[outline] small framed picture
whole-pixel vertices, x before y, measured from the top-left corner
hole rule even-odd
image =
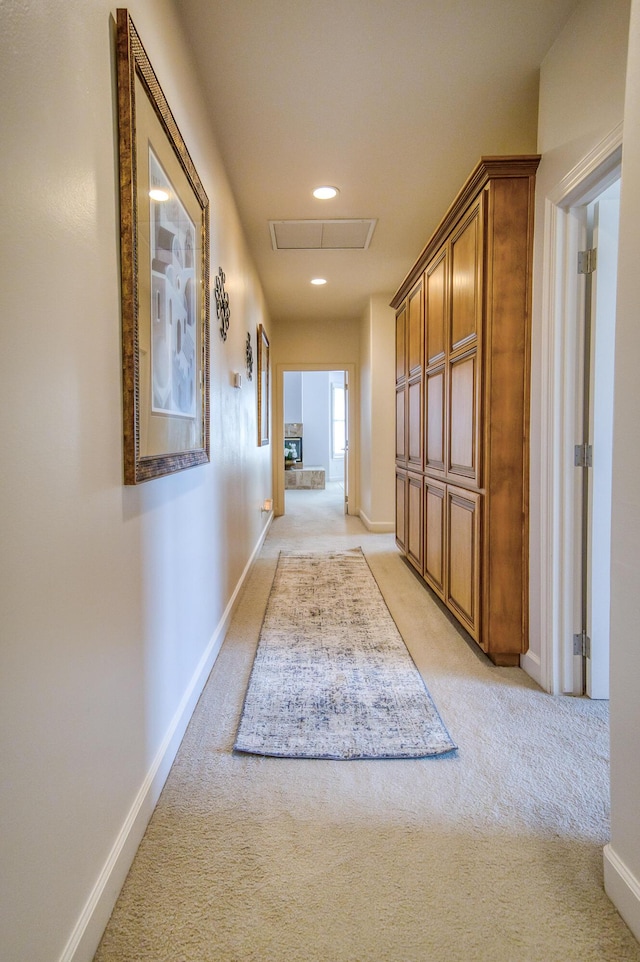
[[[258,446],[268,445],[270,441],[269,429],[270,421],[269,398],[270,389],[269,376],[269,341],[263,325],[259,325],[257,335],[257,359],[258,381],[257,388],[258,420]]]

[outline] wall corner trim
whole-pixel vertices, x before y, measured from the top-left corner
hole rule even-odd
[[[273,518],[270,514],[220,620],[183,695],[162,742],[148,771],[69,939],[58,962],[91,962],[97,949],[118,897],[179,748],[194,710],[224,641],[238,598],[265,539]]]
[[[543,677],[541,659],[539,655],[529,649],[520,659],[520,667],[544,690],[549,690],[545,685]]]
[[[395,533],[395,524],[393,521],[387,522],[382,521],[380,522],[373,521],[367,517],[364,511],[360,508],[359,515],[360,519],[368,530],[375,533]]]
[[[636,938],[640,941],[640,882],[631,872],[609,843],[604,846],[603,855],[605,891]]]

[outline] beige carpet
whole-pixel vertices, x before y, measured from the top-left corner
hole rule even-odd
[[[607,705],[574,698],[553,698],[540,691],[520,669],[495,668],[461,634],[399,558],[391,535],[370,535],[357,520],[343,517],[330,489],[324,492],[287,492],[287,517],[276,519],[241,600],[227,638],[202,697],[96,957],[96,962],[549,962],[640,962],[640,948],[603,892],[601,847],[608,839]],[[459,748],[457,755],[417,760],[345,761],[286,759],[232,754],[232,745],[279,549],[349,548],[361,544],[393,616]]]

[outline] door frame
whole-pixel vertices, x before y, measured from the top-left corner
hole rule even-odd
[[[584,224],[572,209],[589,203],[620,176],[623,124],[619,124],[563,178],[545,199],[544,222],[540,390],[541,416],[539,478],[541,530],[540,536],[541,580],[540,588],[541,630],[540,664],[531,666],[545,689],[552,693],[582,693],[582,659],[572,653],[576,618],[576,576],[580,562],[579,535],[581,480],[573,462],[573,447],[579,440],[577,432],[581,410],[579,398],[582,378],[576,359],[582,348],[584,299],[576,282],[577,254],[584,236]]]
[[[585,662],[585,680],[586,694],[593,699],[609,699],[610,684],[611,531],[612,517],[614,381],[615,377],[615,327],[616,321],[621,179],[600,194],[593,203],[593,245],[597,250],[597,268],[592,277],[592,296],[589,409],[587,413],[589,426],[589,441],[593,443],[593,466],[586,474],[588,489],[587,511],[588,517],[586,541],[588,550],[586,633],[591,640],[590,656]]]
[[[282,516],[285,512],[284,459],[276,453],[284,451],[284,373],[291,371],[318,371],[322,372],[345,371],[349,381],[350,401],[348,411],[348,434],[350,447],[347,467],[348,473],[347,481],[349,493],[348,514],[357,516],[359,503],[356,466],[357,462],[357,405],[352,402],[356,394],[356,363],[335,362],[337,363],[282,362],[275,365],[275,382],[273,386],[274,397],[272,430],[274,447],[273,470],[274,516]]]

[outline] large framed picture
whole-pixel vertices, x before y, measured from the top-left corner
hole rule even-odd
[[[257,358],[258,380],[257,391],[258,413],[258,446],[270,444],[269,425],[270,421],[269,400],[269,341],[263,326],[259,324],[257,334]]]
[[[125,484],[136,484],[209,461],[209,202],[198,175],[127,9],[117,9],[117,54],[121,227],[124,474]]]

